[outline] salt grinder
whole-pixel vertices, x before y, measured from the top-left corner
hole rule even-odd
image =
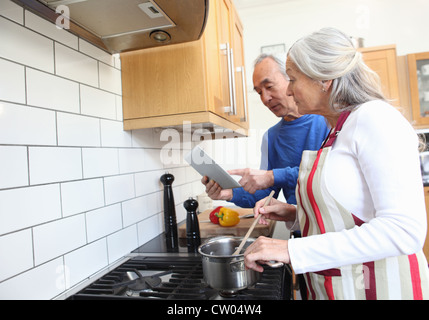
[[[178,237],[178,232],[177,227],[175,206],[172,188],[172,184],[174,180],[174,175],[167,173],[160,177],[160,181],[164,184],[164,215],[165,233],[167,249],[169,252],[173,251],[178,251],[179,246]]]
[[[190,198],[184,202],[184,207],[187,211],[186,230],[187,242],[188,252],[197,252],[198,247],[201,243],[199,224],[197,213],[198,204],[197,200],[193,199],[194,198]]]

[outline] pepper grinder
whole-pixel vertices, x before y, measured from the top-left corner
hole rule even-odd
[[[175,206],[174,202],[174,198],[172,188],[172,184],[174,180],[174,175],[167,173],[161,176],[160,179],[164,186],[164,217],[165,231],[167,250],[170,252],[174,252],[178,251],[179,246],[178,239],[178,232],[177,227]]]
[[[197,252],[198,247],[201,243],[199,224],[197,213],[198,204],[197,200],[193,199],[194,198],[190,198],[184,202],[184,207],[187,211],[186,230],[187,242],[188,252]]]

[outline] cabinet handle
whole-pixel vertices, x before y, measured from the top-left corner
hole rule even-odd
[[[232,86],[231,91],[232,97],[231,102],[232,100],[232,115],[237,115],[236,98],[235,78],[235,74],[234,57],[233,48],[230,48],[230,52],[231,68],[231,80]]]
[[[247,107],[248,109],[247,102],[246,88],[245,75],[245,69],[243,65],[242,67],[238,67],[236,68],[236,72],[241,72],[242,84],[243,103],[244,107],[244,117],[239,120],[242,122],[247,122]]]
[[[229,113],[233,112],[234,105],[233,90],[233,85],[234,85],[232,81],[233,77],[233,73],[231,57],[231,50],[230,45],[229,43],[225,43],[220,45],[220,50],[226,52],[227,60],[228,75],[228,79],[229,83],[228,82],[229,92],[230,102],[230,106],[224,107],[224,109],[225,113]]]

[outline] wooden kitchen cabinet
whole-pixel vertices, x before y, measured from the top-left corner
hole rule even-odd
[[[413,120],[415,121],[415,125],[427,127],[429,124],[429,52],[424,52],[407,55],[408,74],[410,92],[410,101],[412,110]]]
[[[124,53],[121,55],[124,129],[129,130],[156,127],[176,127],[180,129],[185,121],[211,131],[222,128],[235,131],[237,137],[247,135],[248,124],[247,113],[247,100],[244,67],[242,26],[233,3],[229,0],[210,1],[209,16],[203,36],[197,41]]]
[[[241,21],[238,16],[237,11],[234,10],[233,21],[233,48],[235,83],[235,111],[238,118],[236,121],[238,121],[241,123],[248,123],[247,94],[247,90],[245,66],[244,56],[243,35],[243,27]]]
[[[401,107],[398,77],[397,62],[396,45],[388,45],[384,46],[361,48],[358,50],[362,53],[365,64],[379,75],[384,95],[391,100],[391,104],[397,107]]]
[[[427,217],[427,221],[429,221],[429,187],[424,187],[424,191],[426,208]],[[428,230],[424,245],[423,250],[427,260],[429,261],[429,227]]]

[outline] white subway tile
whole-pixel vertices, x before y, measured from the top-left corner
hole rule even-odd
[[[23,231],[14,233],[1,237],[0,238],[0,256],[3,262],[0,271],[0,282],[8,278],[20,273],[33,267],[33,260],[32,237],[31,230],[29,229]]]
[[[205,193],[205,187],[199,180],[192,183],[191,184],[192,193],[194,196],[195,197],[201,194]]]
[[[84,114],[94,116],[101,118],[116,119],[116,99],[114,94],[108,92],[83,85],[81,85],[81,113]]]
[[[123,121],[123,110],[122,101],[122,97],[117,95],[116,98],[116,109],[117,115],[116,119],[120,121]]]
[[[148,204],[146,210],[146,217],[148,217],[161,212],[163,211],[163,192],[155,192],[145,196]]]
[[[61,183],[61,198],[63,211],[63,215],[67,216],[91,210],[103,207],[104,205],[104,198],[103,183],[102,179],[92,179],[66,183]]]
[[[186,215],[187,213],[182,204],[178,204],[180,205],[176,205],[175,210],[176,208],[176,217],[177,223],[180,223],[186,219]]]
[[[34,32],[12,22],[0,17],[0,56],[4,58],[52,73],[54,72],[54,64],[53,41]]]
[[[106,207],[92,211],[86,213],[86,221],[88,242],[92,242],[115,232],[122,228],[121,204],[116,204],[111,206]]]
[[[35,106],[62,111],[79,113],[79,86],[77,83],[43,72],[28,68],[27,69],[27,104]]]
[[[112,235],[107,238],[109,251],[108,254],[109,259],[109,263],[112,263],[121,258],[132,251],[138,247],[138,240],[137,235],[136,226],[131,226],[118,232]]]
[[[67,31],[59,28],[54,24],[44,19],[39,17],[32,13],[26,10],[25,13],[25,25],[30,28],[54,40],[62,43],[74,49],[78,50],[78,37]]]
[[[155,191],[163,190],[163,185],[160,181],[160,177],[166,172],[161,170],[159,171],[149,171],[135,174],[135,180],[136,196],[145,195]]]
[[[122,94],[121,71],[113,67],[107,65],[103,63],[99,63],[100,77],[100,88],[101,88],[110,92],[120,95]]]
[[[33,229],[34,246],[35,264],[38,265],[71,251],[85,244],[86,242],[85,223],[85,219],[83,214],[59,220],[38,226]]]
[[[154,143],[154,133],[153,129],[149,128],[151,129],[145,129],[133,130],[132,133],[132,143],[133,147],[138,147],[153,148],[158,146]]]
[[[178,150],[185,149],[189,143],[184,141],[187,145],[182,144],[184,134],[181,134],[177,129],[171,128],[154,128],[154,137],[153,142],[154,146],[158,148],[162,148],[170,150]],[[187,136],[185,136],[186,140],[189,140]],[[187,130],[187,128],[183,128],[183,130]]]
[[[47,110],[0,102],[0,144],[26,144],[30,145],[34,144],[41,145],[56,145],[56,133],[55,112]]]
[[[119,149],[119,163],[120,173],[130,173],[142,171],[146,169],[145,162],[145,154],[146,150],[142,149]]]
[[[111,204],[119,202],[130,199],[135,197],[134,183],[133,174],[129,175],[124,175],[104,178],[105,198],[106,204]]]
[[[193,197],[192,189],[192,185],[190,184],[184,184],[177,187],[181,190],[180,193],[181,197],[177,199],[176,203],[183,203],[183,202],[191,197]],[[183,205],[182,206],[183,208]]]
[[[156,149],[145,149],[145,170],[159,170],[164,168],[164,165],[160,156],[160,150]]]
[[[187,181],[190,182],[200,181],[202,177],[201,176],[195,169],[190,166],[188,166],[184,168],[186,177],[187,177]]]
[[[142,245],[151,240],[163,232],[163,215],[161,214],[157,214],[137,224],[138,232],[138,238],[139,246]]]
[[[114,59],[112,55],[100,49],[94,45],[91,44],[85,40],[79,38],[79,51],[88,55],[95,59],[103,62],[111,66],[114,66]]]
[[[118,54],[114,55],[112,55],[114,60],[114,67],[120,70],[121,70],[121,62],[120,55]]]
[[[95,118],[72,114],[62,113],[57,113],[58,139],[58,145],[65,146],[100,146],[100,119]]]
[[[66,277],[68,278],[67,283],[67,289],[68,289],[102,269],[108,265],[107,248],[107,243],[105,239],[102,239],[78,249],[68,254],[66,254],[64,258],[65,262]]]
[[[24,67],[20,65],[1,59],[0,60],[0,100],[3,100],[20,103],[25,103],[25,76]]]
[[[174,176],[173,186],[177,186],[182,185],[186,183],[186,171],[182,168],[174,168],[167,171]]]
[[[143,197],[136,198],[122,203],[123,217],[124,227],[126,227],[141,221],[148,217],[148,212],[147,208],[148,208],[147,198],[143,196]]]
[[[103,120],[102,118],[101,123],[101,143],[103,147],[131,147],[131,133],[123,130],[123,123],[118,121]]]
[[[82,172],[81,149],[77,148],[47,147],[29,147],[29,161],[30,183],[31,185],[48,183],[66,181],[81,179],[82,177]]]
[[[17,147],[9,146],[1,147],[0,145],[0,189],[17,187],[24,186],[28,185],[28,172],[27,151],[27,147]]]
[[[50,299],[65,291],[65,269],[63,263],[63,259],[59,258],[49,262],[29,271],[19,275],[11,279],[0,284],[0,300],[43,300]]]
[[[0,1],[0,15],[1,15],[8,18],[21,24],[23,24],[24,16],[24,11],[22,7],[16,4],[11,1],[5,0],[7,1]]]
[[[58,43],[55,43],[55,58],[56,74],[57,74],[66,78],[90,85],[98,88],[98,65],[97,61],[83,54]]]
[[[61,217],[60,188],[57,184],[43,186],[14,189],[4,191],[0,191],[0,235],[29,227],[57,219]]]
[[[109,148],[85,148],[82,150],[83,166],[84,179],[96,177],[109,176],[119,174],[119,168],[118,153],[117,149]]]

